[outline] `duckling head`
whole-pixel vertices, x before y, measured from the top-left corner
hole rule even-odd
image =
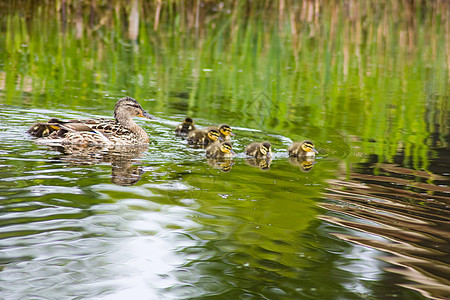
[[[226,154],[233,155],[236,153],[232,150],[232,144],[230,142],[226,141],[224,143],[223,141],[220,147],[220,151]]]
[[[270,157],[272,156],[271,145],[269,142],[265,142],[261,144],[260,150],[261,154],[263,154],[265,156]]]
[[[318,151],[314,148],[314,144],[310,141],[304,141],[301,145],[301,149],[308,154],[311,153],[311,155],[318,154]]]
[[[183,121],[183,124],[178,126],[182,126],[179,128],[185,128],[186,130],[186,127],[188,131],[194,130],[195,129],[194,124],[194,122],[192,118],[188,117]]]
[[[216,141],[220,139],[220,134],[218,130],[214,129],[210,129],[207,134],[207,135],[211,140]]]
[[[184,123],[188,125],[190,125],[194,124],[194,122],[192,118],[187,117],[183,122]]]
[[[219,132],[223,135],[227,137],[228,136],[235,136],[234,132],[233,134],[232,131],[232,130],[230,126],[226,124],[223,124],[219,126]]]
[[[138,102],[134,99],[130,97],[125,97],[118,100],[115,106],[114,113],[114,115],[115,119],[119,121],[119,120],[130,119],[136,116],[151,119],[156,119],[155,117],[146,112]]]

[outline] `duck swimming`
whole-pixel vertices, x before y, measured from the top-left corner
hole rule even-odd
[[[39,138],[37,142],[50,145],[83,145],[87,146],[104,145],[140,145],[149,143],[149,136],[141,127],[134,122],[132,118],[137,116],[152,119],[156,118],[146,112],[136,100],[130,97],[125,97],[118,100],[114,109],[114,119],[98,118],[92,119],[63,121],[53,118],[44,123],[36,123],[29,128],[28,133]]]
[[[186,135],[190,132],[195,130],[194,122],[191,118],[187,117],[183,122],[176,127],[175,132],[178,135]]]
[[[300,142],[294,142],[290,147],[289,145],[288,150],[289,156],[294,157],[315,157],[315,155],[319,152],[314,148],[314,144],[311,141],[307,140],[306,141]]]
[[[228,125],[226,124],[222,124],[218,126],[220,127],[210,127],[207,129],[214,129],[219,131],[220,135],[220,136],[224,141],[228,141],[231,140],[231,136],[235,136],[236,135],[232,132],[232,128]]]
[[[227,158],[232,157],[235,153],[232,149],[232,145],[229,141],[225,141],[221,143],[220,142],[216,142],[212,144],[206,148],[206,157],[209,158],[219,159],[222,158]]]
[[[204,130],[196,130],[192,131],[188,134],[187,139],[188,143],[194,145],[208,145],[213,143],[219,140],[220,138],[220,134],[218,130],[214,129],[208,129]]]
[[[272,155],[271,148],[271,144],[268,142],[264,142],[262,143],[253,143],[249,145],[245,148],[245,154],[252,156],[256,158],[260,158],[271,157]]]

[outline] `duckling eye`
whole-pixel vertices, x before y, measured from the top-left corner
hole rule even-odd
[[[264,147],[261,148],[261,153],[265,155],[267,153],[267,149]]]

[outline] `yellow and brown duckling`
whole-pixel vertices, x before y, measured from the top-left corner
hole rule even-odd
[[[188,134],[187,139],[188,143],[194,145],[208,145],[220,140],[220,134],[218,130],[214,129],[208,129],[204,130],[196,130],[192,131]]]
[[[114,113],[115,119],[98,118],[94,119],[77,120],[61,121],[57,119],[51,119],[47,122],[43,123],[37,123],[31,126],[28,132],[33,135],[39,137],[38,142],[50,145],[83,145],[87,146],[102,145],[114,146],[117,145],[137,145],[148,144],[149,140],[148,134],[131,119],[136,116],[151,119],[156,119],[146,112],[137,101],[130,97],[125,97],[118,100],[115,106]]]
[[[206,157],[209,158],[217,159],[224,158],[229,158],[236,153],[232,150],[232,145],[229,141],[225,141],[223,142],[216,142],[212,144],[206,148]]]
[[[176,127],[175,132],[178,135],[188,135],[189,133],[190,132],[196,130],[193,119],[187,117],[183,122]]]
[[[318,153],[314,146],[314,145],[311,141],[307,140],[306,141],[300,142],[294,142],[290,147],[289,145],[288,150],[289,156],[294,157],[314,157],[316,156],[314,155]]]
[[[235,136],[236,135],[232,132],[232,128],[228,125],[226,124],[222,124],[217,127],[210,127],[207,129],[215,129],[219,131],[220,135],[220,136],[224,141],[228,141],[231,140],[231,136]]]
[[[261,143],[253,143],[249,145],[245,148],[245,154],[252,156],[256,158],[261,158],[270,157],[272,156],[271,145],[269,142],[265,142]]]

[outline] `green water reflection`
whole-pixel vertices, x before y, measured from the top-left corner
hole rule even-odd
[[[449,290],[416,284],[416,279],[385,270],[394,259],[377,260],[386,249],[370,243],[371,238],[388,243],[390,235],[374,236],[377,232],[344,223],[351,217],[338,214],[361,199],[386,200],[382,176],[402,187],[391,193],[412,206],[411,219],[418,218],[434,229],[430,219],[420,219],[417,211],[438,206],[445,220],[443,204],[448,200],[449,134],[449,59],[448,35],[450,7],[443,2],[399,1],[250,1],[213,1],[97,2],[65,0],[43,4],[21,1],[0,4],[0,163],[0,211],[3,219],[0,228],[0,289],[18,299],[32,295],[56,297],[136,297],[143,294],[164,298],[309,299],[445,298]],[[112,115],[116,100],[126,95],[136,98],[147,111],[160,118],[155,122],[138,121],[154,140],[145,150],[75,155],[35,144],[25,129],[35,121],[55,117],[64,119]],[[239,153],[227,169],[205,159],[203,150],[190,147],[172,131],[185,116],[191,116],[199,126],[228,123],[237,135],[232,147]],[[286,149],[292,141],[312,139],[320,153],[309,172],[287,158]],[[270,140],[276,152],[269,169],[262,170],[241,154],[247,143]],[[353,213],[365,224],[384,220],[375,212],[372,219],[363,214]],[[14,279],[29,269],[37,270],[20,284]],[[435,264],[445,266],[446,260],[435,253],[431,255]],[[407,242],[432,250],[434,243],[416,244],[408,237]],[[446,276],[428,270],[444,286]],[[414,208],[416,196],[428,199]],[[342,189],[330,189],[330,182],[342,185]],[[364,242],[350,237],[361,235],[369,241]],[[407,265],[421,273],[420,266]],[[437,232],[438,241],[446,235]],[[38,289],[32,282],[42,282]]]

